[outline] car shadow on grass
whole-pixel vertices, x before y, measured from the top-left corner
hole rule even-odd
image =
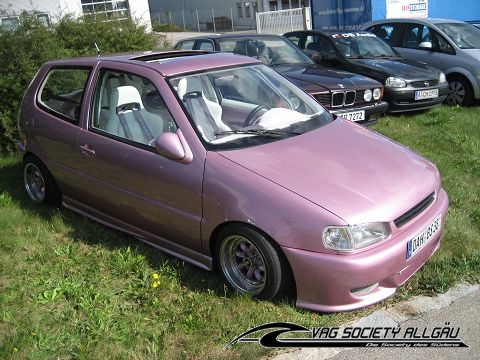
[[[160,269],[167,266],[173,270],[180,283],[192,291],[209,293],[213,292],[218,297],[233,297],[237,294],[228,287],[218,271],[209,272],[167,254],[123,232],[110,228],[61,206],[57,207],[45,204],[38,204],[31,201],[23,188],[23,173],[21,161],[18,157],[18,160],[0,162],[0,196],[11,198],[8,201],[11,206],[18,208],[30,215],[37,216],[50,223],[60,216],[66,228],[70,229],[68,235],[73,239],[90,246],[100,245],[110,250],[134,248],[136,253],[144,257],[152,269]],[[283,302],[287,301],[293,305],[291,295],[274,301]]]

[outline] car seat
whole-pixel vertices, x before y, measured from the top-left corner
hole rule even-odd
[[[179,97],[185,104],[197,127],[202,133],[206,139],[211,140],[215,139],[215,133],[223,131],[228,131],[232,129],[222,121],[222,109],[221,105],[209,99],[205,96],[203,86],[199,78],[193,76],[182,78],[177,85],[177,92]]]
[[[110,99],[110,115],[106,130],[111,133],[140,143],[149,144],[163,131],[163,120],[157,115],[147,112],[144,107],[140,94],[136,87],[129,85],[114,87]]]

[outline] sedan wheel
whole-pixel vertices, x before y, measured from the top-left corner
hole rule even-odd
[[[448,79],[450,92],[446,99],[447,104],[452,106],[461,105],[471,105],[473,98],[473,93],[469,83],[466,79],[458,76],[453,76]]]
[[[217,252],[220,269],[225,279],[230,286],[241,293],[247,293],[262,299],[271,299],[278,295],[282,289],[286,279],[285,268],[281,256],[268,240],[263,236],[251,228],[240,226],[232,226],[223,231],[220,235],[220,240]]]
[[[31,200],[39,203],[44,202],[53,204],[58,202],[60,198],[59,192],[51,175],[47,169],[39,159],[33,156],[27,156],[24,161],[24,186],[27,193]]]

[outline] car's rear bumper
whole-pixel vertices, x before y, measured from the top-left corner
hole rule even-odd
[[[364,125],[371,125],[377,121],[381,114],[386,113],[388,109],[389,104],[385,101],[382,101],[374,103],[368,105],[345,109],[341,109],[339,110],[335,109],[331,109],[330,112],[338,116],[342,116],[342,114],[350,113],[354,112],[363,111],[365,112],[365,119],[357,121],[351,120],[355,122]]]
[[[396,229],[393,238],[378,246],[369,250],[355,254],[347,255],[342,255],[318,253],[294,248],[282,248],[292,268],[295,278],[297,293],[297,306],[317,311],[328,312],[348,311],[367,306],[377,303],[393,295],[401,285],[407,281],[435,252],[439,248],[448,206],[448,198],[446,193],[442,190],[433,204],[417,219],[412,220],[413,224],[406,225],[403,229]],[[408,241],[420,233],[440,213],[442,217],[442,225],[440,230],[414,255],[407,260],[406,254]]]

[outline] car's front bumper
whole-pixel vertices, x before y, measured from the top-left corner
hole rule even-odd
[[[415,90],[423,90],[425,89],[409,88],[385,88],[385,94],[384,98],[389,104],[388,113],[394,113],[425,110],[442,104],[449,92],[448,83],[444,86],[440,87],[434,87],[439,89],[439,93],[438,97],[429,99],[419,100],[415,100]],[[424,90],[429,90],[429,88]]]
[[[355,119],[351,121],[364,125],[372,125],[377,121],[381,114],[386,113],[389,105],[387,101],[381,101],[370,104],[362,106],[358,106],[351,108],[334,109],[330,109],[330,112],[338,116],[342,116],[342,114],[349,114],[357,112],[364,111],[365,113],[365,119],[356,121]],[[351,119],[346,118],[350,121]]]
[[[286,247],[282,248],[291,266],[295,278],[297,293],[296,306],[316,311],[327,312],[349,311],[377,303],[393,295],[401,285],[407,281],[435,252],[439,248],[441,236],[443,232],[448,205],[448,196],[442,189],[438,195],[436,201],[423,213],[402,228],[396,229],[391,239],[380,245],[369,250],[355,254],[347,255],[327,254]],[[406,259],[407,242],[418,234],[440,214],[442,218],[442,225],[440,230],[414,255],[410,259]],[[363,292],[358,289],[367,288]]]

